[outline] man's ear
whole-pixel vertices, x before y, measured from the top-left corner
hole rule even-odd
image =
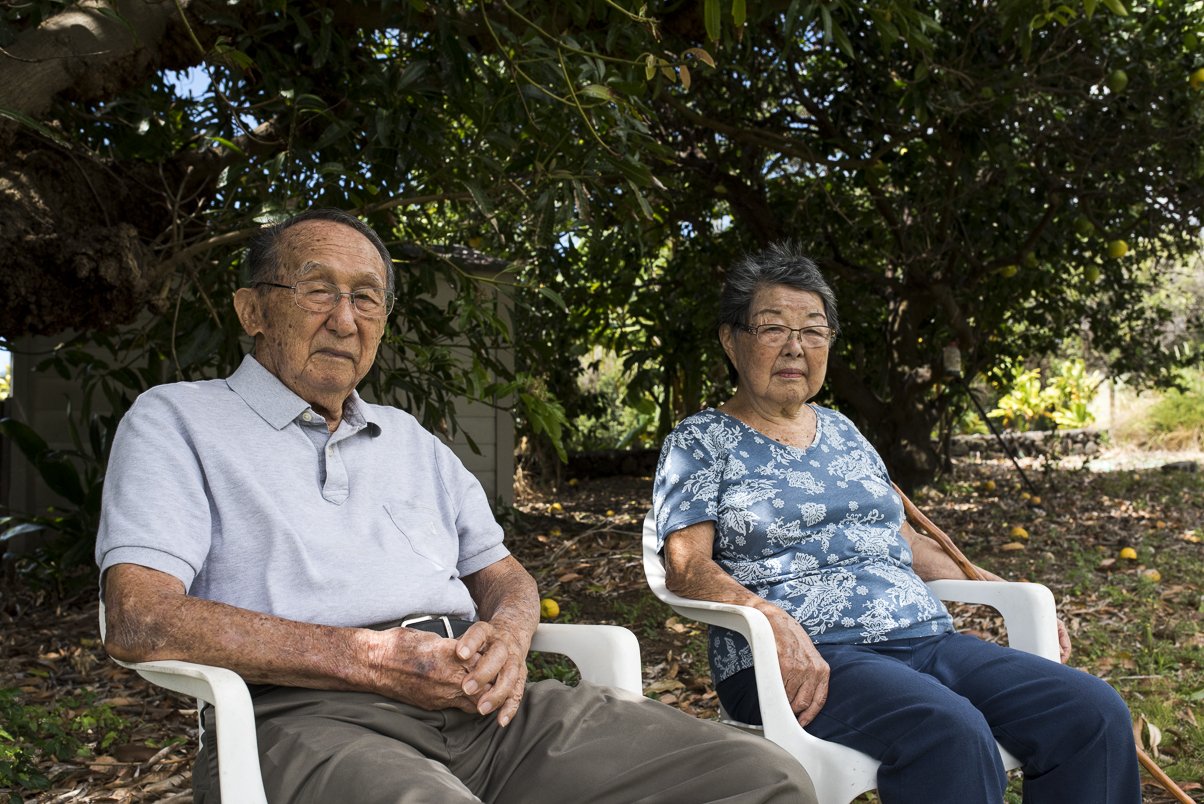
[[[264,332],[264,318],[261,304],[263,299],[262,295],[250,288],[238,288],[233,297],[234,308],[244,332],[253,339]]]

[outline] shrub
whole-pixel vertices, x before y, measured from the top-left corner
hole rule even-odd
[[[0,788],[31,791],[48,789],[52,781],[37,768],[46,765],[49,758],[90,757],[97,748],[107,748],[117,741],[126,727],[125,721],[106,704],[95,704],[93,693],[61,696],[44,706],[25,703],[17,689],[5,688],[0,691]]]
[[[1095,420],[1088,408],[1102,380],[1097,372],[1088,372],[1082,359],[1073,359],[1054,363],[1049,381],[1043,381],[1041,369],[1018,367],[1010,378],[999,384],[1008,389],[988,416],[1002,420],[1003,426],[1017,430],[1050,430],[1060,428],[1083,428]]]
[[[1204,373],[1195,373],[1184,378],[1185,390],[1173,389],[1164,393],[1138,416],[1118,427],[1118,438],[1140,448],[1176,451],[1204,449]]]

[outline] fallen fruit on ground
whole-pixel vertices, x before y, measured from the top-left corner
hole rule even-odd
[[[541,617],[545,619],[552,619],[558,616],[560,612],[560,608],[556,600],[549,598],[543,598],[540,602],[540,607]]]
[[[1134,548],[1130,547],[1123,547],[1119,553],[1119,558],[1124,559],[1133,560],[1137,560],[1137,554]]]
[[[1010,533],[1011,538],[1016,539],[1029,539],[1029,532],[1022,526],[1017,525],[1011,528]]]
[[[1153,583],[1157,583],[1161,581],[1161,573],[1156,569],[1152,568],[1148,568],[1140,571],[1140,577],[1144,580]]]

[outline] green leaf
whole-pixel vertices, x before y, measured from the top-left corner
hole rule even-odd
[[[609,102],[614,100],[613,93],[609,87],[598,84],[590,84],[580,90],[579,94]]]
[[[35,464],[48,450],[48,444],[34,430],[23,423],[10,418],[0,419],[0,433],[14,442],[26,459]]]
[[[568,308],[562,296],[554,290],[546,286],[542,286],[538,288],[538,293],[556,304],[562,311],[568,313]]]
[[[209,136],[206,138],[240,155],[244,153],[242,149],[234,142],[226,138],[218,136]]]
[[[716,68],[716,63],[714,59],[708,51],[699,47],[692,47],[683,51],[683,56],[692,56],[712,68]]]
[[[1115,14],[1122,17],[1128,17],[1128,11],[1120,0],[1101,0],[1107,8]]]
[[[738,28],[742,28],[745,24],[747,14],[746,11],[746,0],[733,0],[732,5],[732,16],[734,25]]]
[[[30,117],[18,111],[0,107],[0,118],[7,118],[34,131],[43,137],[68,149],[72,147],[69,142],[56,132]]]
[[[7,529],[0,533],[0,543],[8,541],[25,534],[40,532],[46,530],[47,526],[43,524],[31,523],[24,523]]]
[[[705,0],[704,15],[705,28],[709,39],[713,42],[719,42],[721,31],[721,15],[720,0]]]
[[[489,219],[493,219],[495,215],[495,211],[492,202],[484,191],[477,183],[470,181],[465,181],[464,183],[475,203],[485,217]]]
[[[43,482],[56,493],[62,496],[75,505],[80,505],[84,502],[86,495],[78,473],[74,465],[68,460],[49,452],[46,457],[36,462],[36,467]]]

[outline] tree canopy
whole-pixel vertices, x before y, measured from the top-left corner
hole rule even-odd
[[[588,344],[609,344],[636,369],[632,392],[658,400],[662,432],[675,418],[724,393],[713,322],[722,269],[739,253],[788,237],[815,256],[836,285],[846,329],[829,369],[829,397],[865,427],[905,484],[932,476],[938,460],[929,438],[957,397],[945,377],[953,344],[968,377],[1051,347],[1071,333],[1085,333],[1118,370],[1161,379],[1182,356],[1164,336],[1154,287],[1158,272],[1198,248],[1204,189],[1204,1],[1154,0],[1126,9],[1119,1],[833,0],[667,0],[640,6],[620,0],[422,0],[320,4],[33,0],[0,10],[0,241],[9,291],[0,302],[0,336],[80,330],[84,338],[138,351],[142,374],[128,384],[221,369],[237,359],[237,334],[220,301],[238,281],[237,247],[259,223],[288,210],[323,204],[357,210],[388,236],[400,261],[399,362],[374,379],[384,392],[428,408],[430,422],[452,394],[482,391],[507,369],[489,358],[499,315],[468,291],[448,308],[430,300],[437,274],[470,289],[463,245],[504,262],[524,285],[520,360],[561,395]],[[473,372],[457,371],[444,346],[465,341],[479,359]]]

